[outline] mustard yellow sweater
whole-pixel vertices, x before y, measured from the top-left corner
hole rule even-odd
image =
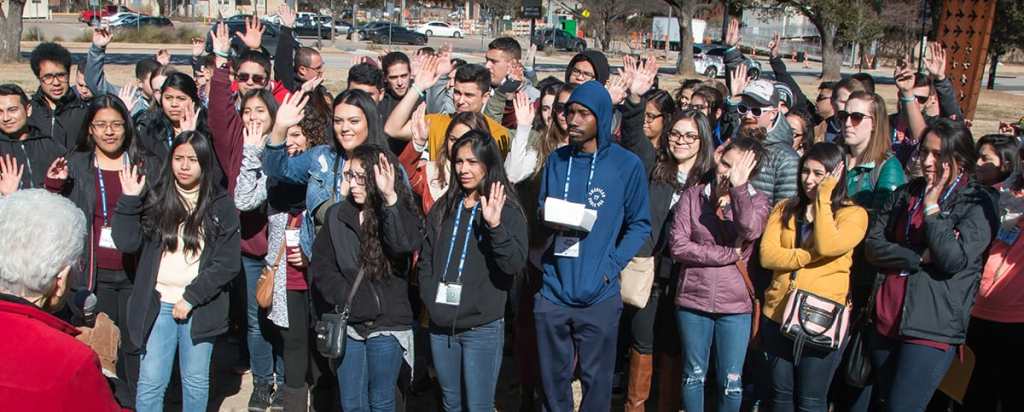
[[[787,293],[790,288],[790,273],[797,270],[796,288],[845,304],[849,290],[849,280],[854,248],[864,239],[868,225],[868,214],[861,206],[844,206],[833,215],[830,198],[836,183],[835,178],[827,177],[820,185],[818,197],[815,201],[815,211],[812,234],[804,239],[802,245],[795,245],[796,231],[794,219],[783,225],[782,218],[785,205],[792,200],[781,202],[774,208],[768,219],[761,243],[760,255],[762,267],[773,271],[773,280],[766,292],[763,313],[768,318],[781,323],[786,304]]]

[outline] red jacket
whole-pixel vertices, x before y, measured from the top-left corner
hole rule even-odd
[[[64,410],[97,411],[121,411],[101,370],[99,359],[92,349],[73,337],[80,333],[71,325],[18,298],[0,294],[0,355],[0,408],[12,411],[59,411]]]

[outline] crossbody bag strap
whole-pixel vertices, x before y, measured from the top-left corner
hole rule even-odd
[[[801,217],[798,216],[794,218],[795,224],[795,239],[794,244],[795,248],[800,248],[802,245],[803,221]],[[797,274],[799,270],[795,270],[790,273],[790,289],[795,289]]]
[[[276,272],[285,253],[287,245],[287,234],[281,244],[279,248],[278,253],[272,266],[274,272]],[[286,225],[286,230],[289,228],[295,228],[299,220],[299,216],[294,216]]]
[[[349,293],[346,302],[343,312],[346,314],[350,312],[351,307],[354,296],[360,285],[364,277],[364,270],[360,269],[358,273],[355,281],[352,288]]]

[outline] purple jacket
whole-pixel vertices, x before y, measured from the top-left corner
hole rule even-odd
[[[670,244],[671,256],[680,266],[679,282],[675,302],[677,306],[709,313],[737,314],[751,312],[751,302],[741,274],[735,264],[740,258],[735,251],[738,239],[742,239],[744,246],[741,259],[749,259],[753,249],[751,244],[761,236],[770,210],[770,199],[747,184],[730,189],[731,206],[725,213],[725,221],[716,215],[716,206],[710,198],[711,187],[707,185],[694,186],[683,192],[675,208]]]

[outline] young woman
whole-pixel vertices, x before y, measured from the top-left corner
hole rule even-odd
[[[785,118],[793,132],[793,148],[801,157],[809,147],[815,143],[814,128],[809,115],[802,111],[798,110],[793,110],[786,114]]]
[[[541,151],[540,147],[548,131],[557,120],[554,108],[562,91],[566,85],[559,80],[541,89],[540,108],[540,116],[535,116],[536,109],[529,100],[525,93],[518,93],[512,97],[517,123],[516,133],[511,144],[509,153],[504,163],[509,180],[514,184],[524,181],[534,175],[538,168],[538,158]]]
[[[658,148],[665,128],[668,120],[677,110],[675,102],[670,94],[663,90],[654,89],[647,92],[643,97],[645,104],[643,123],[643,133],[655,148]]]
[[[1019,155],[1019,145],[1016,138],[1007,135],[989,134],[979,139],[976,145],[978,152],[977,166],[975,175],[978,182],[984,185],[999,188],[1013,182],[1006,182],[1017,170]]]
[[[997,169],[1008,175],[1020,161],[1019,154],[1006,153],[1005,142],[1014,142],[1014,137],[1005,135],[986,135],[977,143],[980,147],[977,174],[979,181],[994,181],[999,194],[1000,227],[989,249],[967,334],[967,343],[974,352],[976,361],[964,402],[965,410],[994,411],[1001,405],[1002,410],[1024,410],[1024,400],[1014,382],[1014,373],[1024,366],[1024,359],[1019,354],[1019,349],[1024,342],[1024,284],[1019,263],[1024,249],[1024,241],[1017,241],[1024,222],[1020,217],[1024,211],[1024,179],[1019,174],[1010,180],[993,176]],[[984,167],[990,167],[993,172],[982,172]]]
[[[855,205],[846,195],[846,155],[842,148],[832,143],[816,143],[805,153],[800,162],[799,190],[797,196],[779,203],[769,216],[761,242],[761,263],[764,268],[774,271],[772,281],[765,293],[764,316],[761,326],[761,341],[771,367],[771,400],[774,411],[826,411],[828,389],[842,356],[844,346],[832,351],[819,350],[805,344],[795,360],[794,341],[780,331],[785,309],[794,291],[799,290],[845,305],[848,301],[851,266],[855,247],[861,242],[867,229],[868,215],[864,208]]]
[[[135,347],[145,348],[142,356],[135,407],[139,411],[159,411],[163,409],[164,394],[171,374],[173,360],[178,353],[183,392],[183,411],[201,411],[206,409],[209,395],[210,361],[215,337],[227,331],[228,295],[225,288],[239,273],[239,224],[233,201],[214,180],[210,170],[216,167],[211,142],[204,134],[190,131],[181,134],[173,140],[170,157],[164,163],[153,187],[142,197],[146,179],[135,166],[123,169],[120,175],[122,194],[113,219],[112,238],[119,252],[139,254],[134,286],[128,302],[128,338]]]
[[[891,152],[890,128],[884,99],[876,94],[865,92],[855,92],[849,96],[844,110],[840,110],[836,116],[836,123],[842,126],[842,144],[848,153],[846,161],[847,169],[847,195],[861,206],[871,210],[877,209],[896,188],[904,184],[906,180],[901,163]]]
[[[488,130],[486,121],[483,114],[474,112],[455,113],[445,132],[446,144],[442,146],[440,155],[434,160],[424,159],[426,147],[426,127],[419,128],[413,134],[424,139],[413,139],[414,144],[406,146],[400,159],[410,176],[410,183],[413,191],[422,199],[422,211],[428,214],[436,201],[444,197],[453,179],[449,174],[448,161],[452,145],[468,132],[472,130]],[[421,127],[426,125],[418,122]]]
[[[413,318],[409,300],[407,275],[411,265],[412,254],[418,250],[422,237],[423,222],[411,192],[394,166],[398,160],[377,145],[362,145],[348,154],[348,164],[340,190],[343,200],[331,209],[321,231],[317,234],[310,266],[313,285],[329,304],[342,309],[352,288],[356,288],[351,307],[345,352],[337,369],[342,409],[348,411],[392,411],[395,407],[395,387],[404,354],[407,363],[412,367],[413,345]]]
[[[755,173],[764,151],[756,140],[739,136],[726,145],[716,167],[713,183],[692,185],[682,193],[675,211],[669,244],[672,258],[680,264],[679,283],[675,298],[677,318],[685,360],[683,364],[683,406],[686,411],[700,412],[704,410],[704,382],[707,374],[712,344],[715,348],[718,401],[716,411],[738,411],[742,400],[742,371],[748,343],[750,338],[752,303],[747,287],[745,263],[753,252],[753,244],[761,236],[771,204],[765,195],[753,189],[748,183]],[[690,130],[674,139],[697,139],[696,130]],[[711,133],[704,121],[705,132]]]
[[[155,106],[139,116],[137,125],[138,133],[138,145],[161,160],[169,158],[170,149],[176,136],[184,131],[182,124],[196,123],[195,129],[203,134],[210,135],[206,126],[206,112],[202,110],[202,105],[198,95],[198,89],[194,80],[186,74],[174,72],[167,76],[165,81],[160,85],[159,106]],[[216,179],[220,181],[219,174]]]
[[[444,411],[493,410],[495,390],[503,352],[505,303],[516,276],[525,266],[527,251],[527,229],[525,216],[505,175],[500,152],[490,135],[483,131],[473,130],[466,134],[453,145],[450,163],[450,174],[458,177],[458,184],[446,193],[428,217],[428,233],[420,255],[419,268],[420,295],[430,314],[430,335],[433,360],[442,390]]]
[[[305,209],[305,186],[268,179],[262,172],[261,158],[265,147],[265,129],[251,122],[245,132],[244,155],[234,196],[236,205],[243,212],[262,211],[269,217],[267,253],[261,263],[269,267],[277,263],[273,289],[273,301],[267,317],[279,330],[281,336],[280,345],[274,352],[283,354],[283,385],[278,385],[272,398],[280,398],[286,411],[306,410],[308,395],[306,379],[309,368],[310,345],[309,341],[310,297],[308,293],[310,283],[306,274],[307,261],[298,244],[298,232]],[[328,143],[324,126],[328,121],[327,114],[317,110],[310,110],[304,113],[301,122],[287,129],[285,142],[289,156],[295,156],[315,146]]]
[[[893,197],[880,208],[865,242],[867,260],[878,268],[883,279],[875,298],[873,322],[875,334],[870,343],[874,373],[874,399],[892,411],[923,411],[965,338],[988,247],[998,228],[998,214],[994,192],[977,182],[974,176],[977,155],[970,131],[962,123],[940,118],[924,134],[918,156],[924,175],[897,189]]]
[[[80,283],[75,287],[96,293],[97,309],[107,315],[126,334],[127,303],[135,276],[134,256],[122,254],[113,243],[111,233],[112,217],[122,193],[118,175],[126,167],[134,165],[144,168],[156,168],[160,161],[145,156],[135,143],[135,131],[128,108],[114,95],[102,95],[91,100],[76,149],[65,158],[58,158],[50,165],[45,183],[46,188],[52,192],[61,194],[70,199],[86,215],[87,238],[83,255],[87,259],[81,273],[74,274]],[[127,407],[134,403],[139,357],[130,353],[127,338],[118,349],[117,375],[120,381],[116,391],[119,398]]]

